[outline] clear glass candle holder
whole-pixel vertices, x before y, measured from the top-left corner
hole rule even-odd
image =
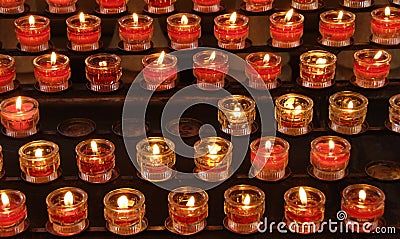
[[[200,26],[201,18],[195,14],[183,13],[179,13],[169,16],[167,19],[167,27],[168,35],[171,41],[171,48],[176,50],[187,49],[193,49],[198,47],[198,40],[201,36],[201,24]]]
[[[272,9],[272,7],[274,0],[244,0],[245,4],[245,7],[246,11],[253,12],[262,12],[267,11]]]
[[[94,183],[106,183],[111,179],[113,174],[113,170],[115,166],[115,153],[114,155],[115,148],[114,144],[110,141],[103,139],[89,139],[79,143],[75,148],[78,168],[79,170],[79,177],[83,180],[87,182]]]
[[[144,0],[146,4],[145,11],[146,11],[152,14],[166,14],[174,11],[175,10],[175,6],[174,5],[176,1],[177,0]]]
[[[63,14],[72,13],[76,11],[76,4],[77,0],[46,0],[48,7],[49,12],[55,14]]]
[[[2,205],[0,209],[0,237],[9,237],[14,236],[26,230],[26,226],[25,222],[27,219],[27,214],[26,199],[25,195],[21,192],[17,190],[9,189],[0,190],[1,202]]]
[[[20,50],[24,52],[40,52],[49,49],[49,45],[48,43],[50,39],[50,20],[46,17],[34,15],[25,16],[18,18],[14,21],[16,35],[17,39],[20,44]]]
[[[321,37],[321,44],[332,47],[340,47],[347,46],[351,44],[351,38],[354,34],[355,30],[355,19],[356,17],[354,13],[348,11],[340,10],[332,10],[324,12],[320,15],[319,30]]]
[[[183,235],[189,235],[197,233],[201,231],[205,228],[206,224],[206,219],[208,216],[208,195],[203,189],[187,186],[175,189],[169,193],[168,198],[168,206],[169,216],[172,223],[172,229],[177,233]]]
[[[373,5],[373,1],[371,0],[343,0],[343,6],[345,7],[358,9],[356,8],[364,8],[371,7]]]
[[[301,186],[297,186],[299,187],[294,187],[286,191],[284,195],[285,206],[284,207],[284,221],[291,232],[302,234],[310,234],[318,232],[322,222],[324,220],[325,204],[326,199],[324,194],[319,190],[311,187]]]
[[[119,188],[121,189],[116,189],[106,194],[103,200],[104,208],[104,217],[107,223],[107,229],[111,232],[115,234],[125,236],[137,234],[145,229],[146,223],[143,223],[145,219],[146,208],[145,203],[145,197],[142,192],[134,189],[128,188]]]
[[[225,77],[229,70],[228,55],[220,51],[205,50],[197,53],[193,56],[193,74],[196,78],[197,83],[197,87],[203,90],[217,90],[223,88],[225,85]]]
[[[218,46],[224,49],[233,50],[237,50],[245,48],[245,41],[248,36],[249,28],[249,18],[244,15],[234,13],[228,14],[220,15],[214,18],[214,35],[218,41]]]
[[[231,231],[240,234],[249,234],[254,233],[258,231],[258,226],[262,219],[262,217],[265,211],[265,193],[260,189],[254,186],[248,185],[236,185],[231,187],[224,192],[224,210],[226,217],[224,220],[224,226]]]
[[[1,122],[5,129],[5,134],[10,137],[15,138],[22,138],[30,136],[38,132],[37,125],[39,121],[39,103],[34,99],[29,97],[21,96],[17,96],[19,97],[14,97],[3,100],[0,105],[1,117]]]
[[[390,103],[389,110],[389,118],[390,128],[392,131],[400,133],[400,94],[399,94],[392,96],[389,100],[389,105]]]
[[[37,141],[33,141],[26,144],[21,147],[18,152],[19,154],[19,158],[20,166],[24,180],[31,183],[46,183],[52,181],[56,179],[60,176],[58,171],[60,164],[60,160],[59,149],[58,145],[52,142],[43,140],[39,140]]]
[[[119,89],[120,84],[120,80],[122,73],[121,58],[115,54],[102,53],[98,54],[92,55],[85,59],[86,69],[86,77],[89,82],[89,88],[94,91],[99,92],[110,92]]]
[[[384,192],[380,189],[374,186],[366,184],[355,184],[347,187],[342,191],[341,209],[347,213],[347,217],[344,222],[350,231],[357,232],[372,232],[378,227],[380,218],[384,215],[385,200],[385,196]],[[368,231],[364,230],[367,229]]]
[[[255,101],[250,98],[246,96],[240,95],[232,95],[224,98],[218,101],[218,121],[220,125],[222,131],[233,136],[238,136],[249,135],[252,131],[252,127],[256,117],[256,112],[255,108],[256,106]]]
[[[297,94],[290,93],[281,96],[276,99],[275,104],[275,118],[277,122],[277,130],[282,133],[289,135],[295,136],[302,135],[308,133],[311,129],[310,123],[312,122],[313,114],[313,103],[312,99],[306,96]]]
[[[137,160],[141,176],[146,180],[156,182],[165,181],[169,179],[173,176],[173,167],[176,161],[175,148],[175,144],[170,140],[166,138],[160,137],[150,137],[144,139],[137,143],[136,147],[137,153]]]
[[[99,41],[101,36],[101,19],[97,16],[80,13],[79,15],[75,15],[70,17],[66,20],[67,28],[67,36],[70,42],[69,48],[75,51],[80,51],[84,52],[89,51],[93,51],[99,49],[100,47]]]
[[[276,54],[265,52],[258,52],[254,53],[251,53],[245,57],[246,63],[245,73],[249,81],[249,87],[256,89],[261,89],[259,90],[265,89],[269,90],[277,88],[279,84],[278,78],[281,73],[282,63],[281,57]]]
[[[319,0],[292,0],[291,5],[294,8],[300,10],[314,10],[318,9],[319,5]]]
[[[329,118],[331,122],[330,128],[335,131],[342,134],[359,134],[362,130],[362,126],[365,120],[367,112],[368,99],[364,96],[358,93],[349,91],[344,91],[336,93],[329,98]]]
[[[134,13],[133,15],[129,15],[122,17],[118,20],[119,28],[119,36],[123,43],[123,49],[127,51],[143,51],[151,48],[151,39],[153,35],[153,18],[148,16]]]
[[[49,226],[52,231],[56,234],[60,236],[69,236],[77,234],[83,231],[87,226],[88,206],[87,199],[88,201],[88,196],[86,192],[79,188],[73,187],[63,187],[65,188],[60,188],[53,191],[46,197],[47,210],[49,219]]]
[[[273,14],[269,17],[270,23],[270,34],[272,39],[271,43],[273,47],[280,48],[292,48],[300,46],[301,42],[301,39],[303,35],[304,21],[304,15],[297,13],[292,10],[287,11],[289,12],[277,12]]]
[[[171,89],[176,86],[177,74],[178,69],[177,68],[177,61],[178,61],[177,57],[171,54],[166,54],[164,52],[160,53],[157,53],[146,56],[142,58],[143,71],[143,75],[145,83],[145,89],[153,91],[163,91]]]
[[[11,1],[7,0],[0,0],[0,14],[19,14],[24,12],[25,11],[25,7],[24,6],[25,0],[15,0]]]
[[[127,7],[126,6],[129,0],[115,0],[111,1],[107,0],[96,0],[99,6],[99,12],[102,14],[117,14],[125,12],[127,9]]]
[[[199,12],[206,13],[210,13],[217,12],[221,10],[221,8],[220,4],[221,0],[193,0],[193,10]]]
[[[13,90],[15,86],[14,85],[14,81],[16,78],[16,73],[15,60],[12,56],[0,54],[0,93],[4,93]]]
[[[371,12],[371,30],[372,36],[371,41],[382,45],[396,45],[400,44],[400,9],[393,7],[382,8],[376,9]]]

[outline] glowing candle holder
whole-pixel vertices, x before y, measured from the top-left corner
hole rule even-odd
[[[35,99],[22,96],[10,98],[2,101],[0,105],[1,117],[1,122],[5,129],[5,134],[10,137],[16,138],[20,138],[27,137],[36,133],[37,133],[37,125],[39,121],[39,103]]]
[[[260,222],[265,211],[265,196],[264,192],[260,189],[254,186],[246,185],[236,185],[226,190],[224,194],[224,211],[226,215],[224,222],[224,226],[229,230],[239,234],[249,234],[254,233],[258,231],[258,225]]]
[[[267,89],[269,90],[274,89],[278,87],[280,83],[278,78],[281,73],[282,64],[280,56],[272,53],[264,52],[259,52],[255,53],[252,53],[246,56],[245,60],[247,64],[245,70],[246,75],[249,80],[249,85],[251,88],[263,90]]]
[[[137,154],[137,161],[140,169],[140,173],[142,177],[146,180],[156,182],[163,181],[167,180],[173,176],[173,170],[172,168],[176,160],[176,156],[174,151],[175,147],[174,143],[170,140],[165,138],[159,137],[149,137],[138,142],[136,146]]]
[[[272,46],[279,48],[292,48],[300,46],[303,33],[304,23],[304,15],[294,12],[292,9],[287,12],[279,12],[275,13],[270,16],[270,33],[272,40]]]
[[[146,11],[152,14],[166,14],[174,11],[175,10],[175,6],[174,5],[176,1],[177,0],[144,0],[147,5],[146,4],[145,11]]]
[[[312,50],[302,54],[300,57],[300,77],[299,81],[302,86],[309,88],[325,88],[333,85],[334,83],[335,74],[337,57],[333,54],[329,52],[321,50]]]
[[[122,73],[121,58],[115,54],[101,53],[99,54],[91,55],[85,59],[86,69],[86,77],[90,83],[89,86],[90,90],[98,92],[109,92],[114,91],[119,89],[120,84],[120,80]]]
[[[46,225],[46,230],[51,231],[60,236],[68,236],[75,235],[85,230],[88,225],[88,219],[87,221],[88,211],[88,203],[87,205],[88,196],[86,192],[81,189],[73,187],[63,187],[55,190],[49,194],[46,198],[47,209],[49,221]]]
[[[27,214],[26,199],[25,195],[21,192],[16,190],[8,189],[0,190],[0,199],[1,204],[0,211],[0,237],[10,237],[18,234],[22,232],[27,229]]]
[[[389,100],[389,105],[390,103],[389,110],[389,118],[390,128],[392,131],[400,133],[400,94],[399,94],[392,96]]]
[[[249,26],[248,27],[249,19],[247,16],[242,15],[234,13],[221,15],[214,18],[214,34],[218,41],[218,46],[225,49],[232,50],[237,50],[245,48],[245,41],[248,36]]]
[[[400,44],[400,9],[393,7],[382,8],[376,9],[371,12],[371,28],[372,36],[371,41],[382,45],[396,45]]]
[[[34,15],[24,16],[17,19],[14,22],[17,39],[20,44],[20,50],[26,52],[40,52],[49,49],[49,45],[48,43],[50,39],[50,20],[46,17]]]
[[[254,101],[248,97],[241,95],[232,95],[224,98],[218,101],[218,120],[220,124],[222,131],[226,133],[234,136],[238,136],[249,135],[252,131],[252,127],[255,120],[256,114],[255,107],[256,105]]]
[[[294,8],[300,10],[315,10],[319,8],[319,1],[317,0],[292,0],[291,5]]]
[[[365,184],[356,184],[346,187],[342,192],[341,209],[347,213],[347,217],[344,222],[350,230],[358,232],[366,232],[365,229],[367,229],[369,233],[373,231],[378,227],[379,223],[379,219],[383,216],[384,212],[385,202],[385,196],[384,192],[380,189],[374,186]]]
[[[107,222],[107,228],[109,231],[118,235],[133,235],[138,233],[146,229],[147,225],[147,219],[144,217],[146,212],[145,205],[145,196],[139,191],[134,189],[128,188],[120,188],[107,193],[103,200],[104,208],[104,217]]]
[[[353,92],[349,91],[343,91],[336,93],[329,98],[329,110],[330,128],[335,131],[342,134],[357,134],[361,132],[363,127],[363,124],[365,120],[367,111],[368,99],[364,96],[358,93]]]
[[[217,12],[221,10],[221,8],[220,4],[221,0],[193,0],[193,10],[198,12],[207,13]]]
[[[203,190],[199,188],[191,187],[187,186],[175,189],[169,193],[168,198],[169,217],[166,221],[166,227],[181,235],[191,235],[197,233],[201,231],[205,228],[206,224],[206,219],[208,216],[208,197],[207,193]]]
[[[22,13],[25,11],[24,4],[25,0],[16,0],[12,1],[6,0],[0,0],[0,14],[17,14]]]
[[[52,142],[43,140],[33,141],[26,144],[21,147],[18,152],[20,157],[19,159],[20,163],[20,167],[22,172],[22,178],[26,181],[32,183],[46,183],[56,179],[61,175],[58,171],[60,164],[60,160],[59,149],[58,145]]]
[[[245,4],[245,7],[246,11],[253,12],[262,12],[267,11],[272,9],[272,7],[274,0],[244,0]]]
[[[77,0],[46,0],[46,1],[48,5],[48,9],[50,13],[59,14],[63,14],[72,13],[76,11],[76,4]]]
[[[311,129],[310,124],[312,120],[313,116],[313,103],[312,99],[306,96],[301,95],[297,94],[286,94],[281,96],[276,99],[275,110],[275,116],[278,126],[277,130],[282,133],[289,135],[295,136],[302,135],[308,133]]]
[[[371,0],[343,0],[343,6],[345,7],[358,9],[356,8],[364,8],[371,7],[373,5],[373,1]]]
[[[193,49],[198,47],[198,40],[201,36],[201,28],[200,21],[201,23],[201,18],[194,14],[183,13],[179,13],[168,17],[167,20],[167,27],[168,35],[171,41],[171,48],[176,50],[185,49]]]
[[[325,12],[320,15],[319,30],[321,37],[320,43],[327,46],[334,47],[340,47],[347,46],[351,44],[351,38],[355,31],[355,21],[356,15],[348,11],[340,10],[331,10]]]
[[[115,156],[114,154],[115,148],[114,144],[110,141],[103,139],[91,139],[80,142],[75,149],[77,156],[77,161],[79,172],[79,177],[83,180],[92,183],[106,183],[111,179],[113,174],[113,170],[115,166]]]
[[[4,55],[0,54],[0,93],[2,93],[10,91],[14,89],[14,81],[16,78],[16,74],[15,59],[12,57],[8,55]]]
[[[125,12],[127,9],[126,5],[129,0],[116,0],[112,1],[106,0],[96,0],[99,6],[99,12],[102,14],[117,14]]]
[[[145,82],[145,89],[153,91],[163,91],[168,90],[174,88],[176,84],[177,74],[177,57],[173,55],[163,53],[157,53],[146,56],[142,58],[142,64],[144,68],[143,71],[143,75]]]
[[[99,42],[101,35],[101,19],[97,16],[80,13],[79,15],[71,16],[66,20],[67,28],[67,36],[70,42],[69,48],[76,51],[91,51],[99,49],[100,45]]]
[[[69,59],[66,55],[57,54],[53,52],[52,54],[47,54],[34,58],[33,62],[34,68],[34,73],[35,77],[38,82],[39,86],[39,90],[45,92],[57,92],[65,90],[68,88],[68,81],[71,75],[71,71],[69,63]]]
[[[225,77],[229,70],[228,55],[220,51],[205,50],[195,54],[193,57],[193,74],[197,80],[197,87],[203,90],[217,90],[223,88],[225,85]]]
[[[118,20],[119,28],[119,34],[120,38],[123,42],[123,49],[127,51],[143,51],[149,49],[151,46],[151,40],[153,33],[153,18],[145,15],[135,14],[122,17]]]

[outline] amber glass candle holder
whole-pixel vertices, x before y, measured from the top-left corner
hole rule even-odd
[[[14,21],[16,35],[17,39],[20,44],[20,50],[24,52],[40,52],[49,49],[49,45],[48,43],[50,39],[50,19],[42,16],[34,15],[25,16],[18,18]]]
[[[70,42],[69,48],[74,51],[84,52],[97,50],[101,47],[99,42],[101,35],[101,19],[97,16],[80,13],[79,15],[75,15],[70,17],[66,20],[67,28],[67,36]]]
[[[390,129],[395,132],[400,133],[400,94],[399,94],[392,96],[389,100],[389,105],[390,103],[389,110],[389,119]]]
[[[14,81],[16,78],[16,73],[15,60],[12,56],[0,54],[0,93],[4,93],[12,90],[15,88]]]
[[[143,72],[143,76],[145,83],[145,89],[153,91],[163,91],[171,89],[176,86],[177,74],[178,69],[177,64],[178,60],[176,56],[162,52],[149,55],[142,58]]]
[[[220,51],[207,50],[196,53],[193,57],[193,74],[196,78],[197,83],[197,87],[203,90],[217,90],[223,88],[225,85],[225,77],[229,70],[228,55]]]
[[[24,6],[25,0],[15,0],[11,1],[7,0],[0,0],[0,14],[19,14],[24,12],[25,11],[25,7]]]
[[[354,13],[348,11],[340,10],[332,10],[324,12],[320,15],[319,30],[321,37],[321,44],[332,47],[340,47],[347,46],[351,44],[351,38],[355,31],[355,19],[356,17]]]
[[[2,205],[0,209],[0,219],[1,217],[0,226],[0,237],[9,237],[14,236],[26,230],[28,225],[27,218],[27,214],[26,199],[25,195],[21,192],[16,190],[10,189],[4,189],[0,191],[1,200],[0,201]]]
[[[165,14],[173,12],[175,10],[175,6],[174,5],[176,1],[177,0],[144,0],[147,5],[146,4],[145,11],[146,11],[152,14]]]
[[[372,36],[371,41],[382,45],[396,45],[400,44],[400,26],[399,28],[400,20],[400,9],[395,7],[387,7],[383,8],[376,9],[371,12],[371,30]]]
[[[119,89],[120,84],[120,80],[122,73],[121,58],[115,54],[101,53],[87,57],[85,61],[86,67],[86,77],[89,81],[89,88],[94,91],[99,92],[110,92]]]
[[[55,14],[63,14],[72,13],[76,11],[76,4],[77,0],[46,0],[48,7],[49,12]]]
[[[320,0],[292,0],[291,6],[296,9],[301,10],[314,10],[318,9]]]
[[[359,8],[364,8],[371,7],[373,5],[373,1],[371,0],[343,0],[343,6],[345,7],[358,9]]]
[[[263,90],[269,90],[277,88],[280,84],[278,78],[281,73],[282,64],[282,60],[280,56],[276,54],[265,52],[257,52],[255,53],[251,53],[245,57],[246,63],[245,73],[249,81],[249,87],[256,89]]]

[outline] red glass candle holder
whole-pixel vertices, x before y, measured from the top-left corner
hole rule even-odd
[[[266,52],[258,52],[247,55],[245,59],[247,64],[246,63],[245,73],[249,81],[248,85],[252,88],[261,90],[265,89],[269,90],[277,88],[279,84],[278,78],[281,73],[282,64],[280,55],[275,54]]]
[[[147,5],[146,4],[145,11],[146,11],[152,14],[166,14],[174,11],[175,10],[175,6],[174,5],[176,1],[177,0],[144,0]]]
[[[80,13],[79,15],[71,16],[66,20],[67,28],[67,36],[70,42],[70,48],[75,51],[90,51],[97,50],[100,46],[99,42],[101,35],[101,19],[97,16]]]
[[[167,19],[167,27],[168,35],[171,41],[171,48],[176,50],[185,49],[192,49],[198,47],[198,40],[201,36],[201,28],[200,21],[201,23],[201,18],[194,14],[183,13],[180,13],[169,16]]]
[[[321,44],[332,47],[340,47],[347,46],[351,44],[351,38],[355,31],[355,21],[356,15],[348,11],[339,10],[331,10],[325,12],[320,15],[319,30],[321,36]]]
[[[207,13],[217,12],[221,10],[221,8],[220,4],[221,0],[193,0],[193,10],[198,12]]]
[[[207,50],[196,53],[193,57],[193,74],[197,80],[197,87],[203,90],[217,90],[223,88],[225,85],[225,77],[229,70],[228,55],[220,51]]]
[[[345,7],[358,9],[356,8],[364,8],[371,7],[373,5],[373,1],[371,0],[343,0],[343,6]]]
[[[245,7],[246,11],[253,12],[263,12],[272,9],[272,7],[274,0],[244,0],[245,4]]]
[[[400,44],[400,9],[393,7],[382,8],[376,9],[371,12],[371,30],[372,36],[371,41],[378,44],[387,45],[396,45]]]
[[[344,222],[348,229],[354,232],[372,232],[378,227],[379,223],[379,219],[383,216],[384,212],[385,202],[385,196],[384,192],[380,189],[374,186],[366,184],[356,184],[346,187],[342,192],[341,209],[347,213],[347,217]]]
[[[25,10],[24,4],[25,0],[11,0],[13,1],[7,0],[0,0],[0,14],[16,14],[23,13]]]
[[[86,77],[90,84],[89,86],[91,90],[98,92],[110,92],[119,89],[120,84],[120,80],[122,73],[121,58],[114,54],[101,53],[87,57],[85,61],[86,67]]]
[[[26,199],[25,195],[21,192],[16,190],[10,189],[4,189],[0,191],[0,195],[2,207],[1,205],[0,210],[0,237],[9,237],[14,236],[26,230],[27,210],[26,204]]]
[[[0,93],[2,93],[10,91],[14,89],[14,81],[16,78],[16,74],[15,59],[12,57],[8,55],[4,55],[0,54]]]
[[[143,71],[143,75],[145,82],[145,89],[153,91],[163,91],[168,90],[174,88],[176,84],[177,74],[177,61],[178,61],[177,57],[171,54],[166,54],[163,52],[161,53],[157,53],[146,56],[142,58]]]
[[[318,9],[319,5],[319,0],[292,0],[291,5],[294,8],[300,10],[314,10]]]
[[[52,230],[56,234],[60,236],[69,236],[77,234],[81,232],[86,228],[88,223],[87,219],[88,213],[88,203],[87,205],[88,196],[86,192],[81,189],[73,187],[63,187],[65,188],[60,188],[53,191],[46,197],[47,210],[49,219],[49,226],[48,230]]]
[[[151,40],[153,33],[153,18],[145,15],[135,14],[129,15],[123,17],[118,20],[119,28],[119,36],[123,43],[123,49],[127,51],[143,51],[149,49],[151,46]]]
[[[270,33],[272,40],[272,46],[279,48],[293,48],[299,46],[301,43],[301,38],[303,34],[304,22],[304,15],[297,13],[292,10],[287,11],[289,12],[279,12],[275,13],[270,16]]]
[[[76,11],[76,4],[77,0],[46,0],[46,1],[48,5],[48,9],[50,13],[59,14],[63,14],[72,13]]]
[[[50,20],[46,17],[34,15],[29,16],[24,16],[19,18],[14,21],[16,36],[20,44],[20,50],[26,52],[37,52],[44,51],[50,48],[48,43],[50,39]]]
[[[92,183],[106,183],[112,178],[113,170],[115,166],[115,156],[114,154],[115,148],[114,144],[110,141],[103,139],[90,139],[81,142],[77,145],[75,149],[77,157],[77,163],[79,171],[79,177],[83,180]]]
[[[39,121],[39,103],[35,99],[22,96],[4,99],[0,104],[1,114],[1,122],[5,129],[5,134],[10,137],[17,138],[21,138],[30,136],[37,133],[37,125]]]
[[[127,9],[126,5],[129,0],[96,0],[99,6],[99,12],[102,14],[118,14],[126,11]]]
[[[400,94],[399,94],[392,96],[389,100],[389,105],[390,103],[389,110],[389,118],[390,128],[392,131],[400,133]]]
[[[236,50],[245,48],[245,41],[248,36],[249,28],[248,24],[250,19],[246,16],[238,14],[234,13],[221,15],[214,18],[214,34],[218,42],[218,46],[225,49],[232,50]]]

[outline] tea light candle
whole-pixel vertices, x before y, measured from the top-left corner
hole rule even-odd
[[[250,19],[246,16],[235,13],[221,15],[214,18],[214,35],[218,41],[218,46],[225,49],[232,50],[237,50],[245,48],[245,40],[248,36],[249,28],[248,24]]]
[[[277,88],[279,84],[278,78],[281,73],[282,64],[281,57],[276,54],[265,52],[258,52],[247,55],[245,59],[247,64],[246,63],[245,73],[249,81],[249,87],[256,89],[265,90],[265,89],[269,90]]]
[[[133,14],[122,17],[118,20],[119,28],[119,34],[120,38],[123,42],[123,49],[127,51],[143,51],[149,49],[151,46],[151,40],[153,33],[153,18],[148,16],[134,13]]]
[[[220,4],[221,0],[193,0],[193,10],[198,12],[207,13],[217,12],[220,11],[221,7]]]
[[[262,12],[267,11],[272,9],[272,7],[274,0],[245,0],[245,7],[246,11],[253,12]]]
[[[27,220],[27,214],[26,199],[25,195],[21,192],[16,190],[10,189],[4,189],[0,191],[0,237],[8,237],[16,235],[22,232],[26,229],[25,221]]]
[[[312,120],[313,116],[313,103],[312,99],[306,96],[291,93],[283,95],[277,98],[275,102],[275,116],[278,126],[277,130],[282,133],[289,135],[296,136],[305,134],[310,131],[310,124]]]
[[[17,14],[22,13],[25,11],[24,4],[25,0],[11,0],[13,1],[7,0],[0,0],[0,14]]]
[[[88,203],[87,205],[88,196],[86,192],[79,188],[73,187],[63,187],[65,188],[60,188],[53,191],[46,197],[47,210],[50,224],[48,225],[57,235],[62,236],[69,236],[78,234],[84,230],[88,223],[87,217],[88,215]]]
[[[68,81],[71,75],[71,71],[69,63],[69,59],[67,56],[53,52],[51,54],[47,54],[36,57],[33,61],[34,69],[34,73],[35,77],[39,84],[39,89],[44,92],[57,92],[65,90],[68,88]]]
[[[115,166],[115,156],[114,154],[115,148],[114,144],[110,141],[103,139],[91,139],[80,142],[75,149],[77,156],[77,163],[79,171],[79,177],[83,180],[92,183],[105,183],[111,179],[113,173],[112,172]]]
[[[340,137],[334,136],[322,136],[313,140],[311,143],[310,161],[313,168],[313,173],[315,177],[322,180],[331,181],[342,179],[345,175],[345,171],[350,159],[350,152],[351,146],[349,142],[345,139]]]
[[[379,44],[386,45],[396,45],[400,44],[400,9],[393,7],[386,7],[373,10],[371,13],[372,18],[371,19],[371,27],[372,37],[371,41]]]
[[[365,120],[367,112],[368,99],[364,96],[358,93],[353,92],[349,91],[343,91],[336,93],[329,98],[329,118],[331,122],[330,127],[333,130],[339,133],[346,134],[356,134],[360,133],[362,129],[362,125]]]
[[[142,58],[143,71],[143,75],[145,82],[145,86],[147,90],[158,91],[163,91],[171,89],[175,87],[177,76],[177,57],[171,54],[167,54],[163,51],[164,52],[148,55]]]
[[[226,190],[224,194],[224,210],[226,217],[224,220],[224,226],[229,230],[239,234],[249,234],[254,233],[258,231],[258,226],[265,211],[265,196],[264,192],[260,189],[254,186],[248,185],[236,185]]]
[[[193,57],[193,74],[197,80],[197,87],[204,90],[217,90],[223,88],[225,85],[225,77],[229,70],[228,55],[220,51],[205,50],[197,53]]]
[[[14,22],[17,40],[19,41],[20,45],[20,50],[26,52],[38,52],[47,50],[49,47],[48,41],[50,40],[50,20],[46,17],[34,15],[24,16],[17,19]]]
[[[15,60],[12,56],[0,54],[0,93],[2,93],[10,91],[14,89],[14,81],[16,78],[16,73]]]
[[[343,0],[343,6],[345,7],[358,9],[356,8],[364,8],[371,7],[373,5],[373,1],[371,0]]]
[[[318,6],[319,1],[317,0],[292,0],[291,5],[294,8],[300,10],[314,10],[318,9],[319,5]]]
[[[348,11],[340,10],[331,10],[325,12],[320,15],[319,30],[321,36],[321,44],[332,47],[340,47],[347,46],[351,44],[351,38],[355,31],[355,21],[356,15]]]
[[[22,146],[18,151],[19,155],[20,166],[24,180],[31,183],[46,183],[52,181],[56,179],[60,176],[58,171],[60,164],[60,160],[59,149],[58,145],[52,142],[43,140],[39,140],[30,142]]]
[[[137,154],[137,160],[141,175],[145,180],[157,182],[161,181],[165,181],[172,177],[172,168],[176,161],[175,148],[175,144],[170,140],[166,138],[160,137],[150,137],[142,140],[138,142],[136,146]]]
[[[86,77],[90,84],[89,86],[91,90],[98,92],[109,92],[114,91],[119,89],[120,84],[120,80],[122,73],[121,58],[114,54],[102,53],[91,55],[85,59],[86,71]]]
[[[289,143],[285,140],[279,137],[267,136],[255,140],[250,144],[250,148],[251,154],[250,159],[252,164],[253,172],[258,179],[265,181],[277,181],[281,179],[285,176],[285,170],[287,166],[289,157]]]
[[[293,48],[299,46],[301,43],[301,38],[303,34],[304,22],[304,16],[300,14],[295,12],[292,9],[287,12],[277,12],[273,14],[269,17],[270,21],[270,33],[272,40],[272,46],[279,48]]]
[[[175,6],[174,5],[176,1],[177,0],[144,0],[147,5],[146,4],[145,11],[146,11],[152,14],[166,14],[174,11],[175,10]]]
[[[389,105],[390,103],[389,110],[389,118],[390,128],[392,131],[400,133],[400,94],[399,94],[392,96],[389,100]]]
[[[10,137],[17,138],[21,138],[29,136],[34,134],[38,131],[36,127],[39,121],[39,103],[35,99],[23,96],[17,96],[19,97],[14,97],[3,100],[0,105],[1,117],[1,122],[5,129],[5,134]]]
[[[70,42],[70,48],[75,51],[91,51],[96,50],[100,47],[99,42],[101,35],[101,19],[97,16],[85,14],[81,12],[79,15],[75,15],[70,17],[66,20],[67,28],[67,36]]]
[[[50,13],[59,14],[63,14],[72,13],[76,11],[76,4],[77,0],[46,0],[46,1],[48,5],[48,9]]]
[[[169,16],[167,19],[167,27],[168,35],[171,41],[171,48],[176,50],[185,49],[192,49],[198,47],[198,40],[201,36],[201,28],[200,21],[201,23],[201,18],[194,14],[183,13],[180,13]]]
[[[129,0],[115,0],[111,1],[107,0],[96,0],[99,6],[99,12],[102,14],[118,14],[126,11],[127,10],[126,5]]]
[[[220,125],[222,131],[233,136],[249,135],[252,130],[252,126],[255,120],[256,114],[255,105],[256,107],[255,101],[248,97],[241,95],[232,95],[224,98],[218,101],[218,121]]]
[[[134,189],[128,188],[121,188],[109,192],[105,196],[103,200],[104,208],[104,217],[107,222],[107,228],[109,231],[118,235],[124,235],[124,236],[137,234],[145,229],[147,225],[144,220],[146,220],[144,216],[146,212],[145,205],[145,196],[139,191]]]
[[[350,230],[359,230],[358,232],[372,232],[378,227],[379,223],[379,219],[383,216],[384,212],[385,202],[385,196],[384,192],[380,189],[374,186],[366,184],[355,184],[347,187],[342,191],[341,209],[347,213],[347,217],[344,222]],[[368,227],[364,226],[368,224]],[[368,231],[363,230],[368,229]]]

